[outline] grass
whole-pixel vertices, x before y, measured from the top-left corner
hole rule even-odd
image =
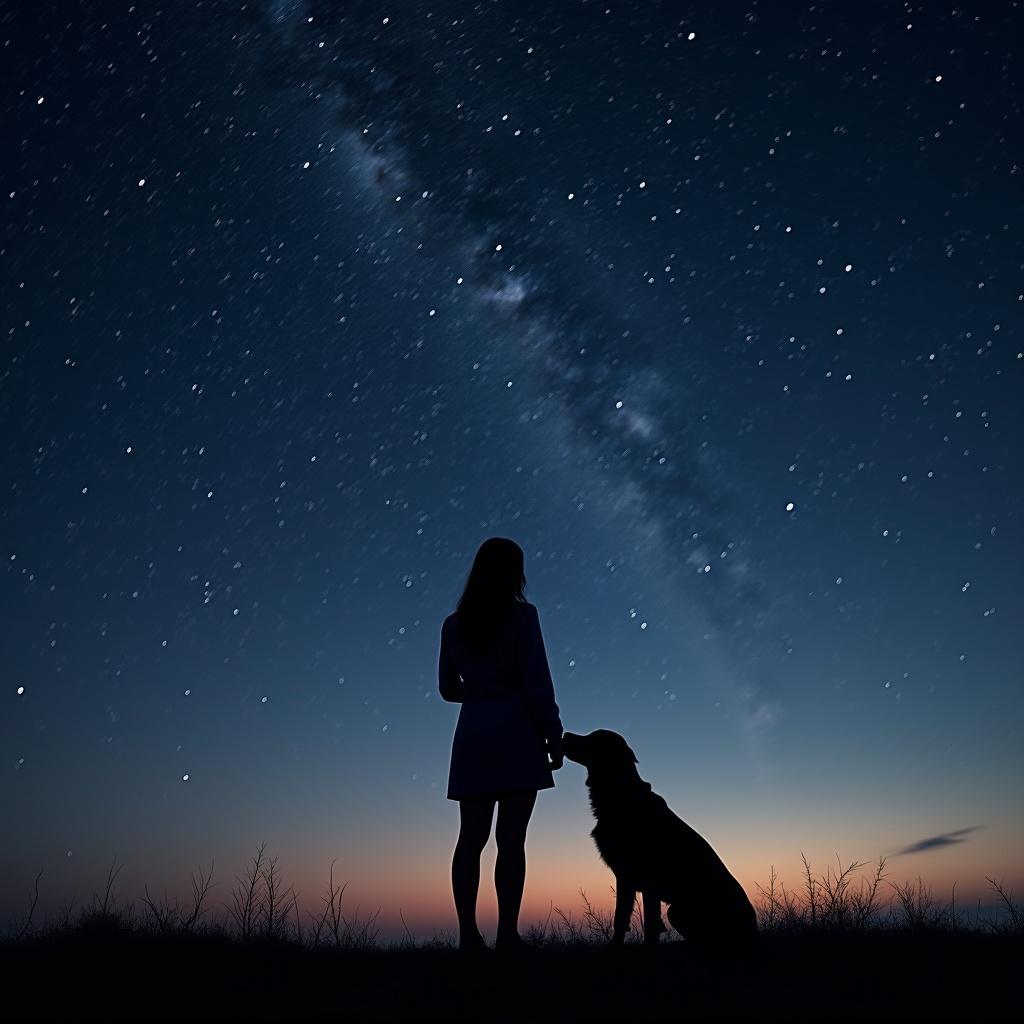
[[[761,935],[748,949],[700,949],[671,932],[656,950],[642,946],[642,910],[637,900],[626,947],[610,949],[611,913],[581,892],[582,908],[575,912],[552,907],[546,919],[522,930],[535,949],[526,960],[489,955],[468,960],[456,951],[454,932],[440,932],[419,941],[407,927],[399,941],[380,941],[377,913],[350,909],[332,861],[319,907],[304,914],[277,861],[262,844],[217,906],[213,900],[213,867],[193,875],[191,899],[184,904],[145,892],[137,900],[122,904],[114,890],[120,867],[112,865],[103,888],[77,916],[69,905],[55,921],[36,923],[40,876],[36,877],[28,911],[12,925],[0,951],[10,981],[4,988],[4,1017],[22,1019],[370,1019],[501,1020],[744,1019],[748,1020],[895,1019],[1016,1019],[1023,1007],[1014,983],[1024,949],[1024,916],[1010,891],[989,878],[1004,912],[992,921],[935,896],[921,880],[892,882],[883,859],[863,876],[864,863],[840,863],[817,875],[804,858],[801,885],[787,890],[773,868],[756,901]]]

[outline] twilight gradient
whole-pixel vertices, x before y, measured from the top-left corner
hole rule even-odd
[[[435,692],[439,632],[483,538],[509,535],[523,546],[566,729],[622,731],[638,754],[640,775],[713,844],[752,895],[772,864],[793,881],[803,851],[815,865],[889,855],[891,876],[987,900],[986,874],[1023,886],[1021,626],[1024,231],[1018,139],[1023,90],[1013,48],[1024,14],[1012,5],[802,5],[569,2],[281,3],[19,6],[0,17],[10,85],[3,99],[2,225],[4,677],[0,912],[18,911],[40,867],[44,910],[87,899],[117,857],[120,893],[187,892],[189,872],[214,860],[219,899],[262,839],[313,910],[333,858],[354,902],[423,933],[455,923],[447,877],[458,807],[443,797],[455,710]],[[582,768],[566,763],[532,821],[524,922],[578,906],[577,889],[606,902],[611,878],[593,850]],[[484,884],[481,920],[493,926],[493,897]]]

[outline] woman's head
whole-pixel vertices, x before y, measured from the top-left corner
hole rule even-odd
[[[523,549],[511,539],[493,536],[482,543],[476,554],[456,609],[463,640],[471,650],[481,651],[490,645],[496,636],[498,627],[513,604],[526,601],[523,592],[526,585]]]
[[[524,571],[524,553],[520,546],[510,539],[499,537],[492,537],[483,542],[476,553],[459,606],[468,601],[476,604],[481,602],[506,604],[515,601],[525,601],[523,592],[526,582]]]

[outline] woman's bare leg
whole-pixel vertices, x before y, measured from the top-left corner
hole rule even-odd
[[[536,800],[536,791],[500,798],[498,802],[498,815],[496,833],[498,851],[495,866],[495,882],[499,912],[497,936],[497,942],[514,943],[519,941],[518,920],[524,887],[526,866],[525,853],[525,842],[528,823]]]
[[[460,812],[460,831],[452,862],[452,885],[460,932],[460,946],[466,947],[482,944],[483,939],[477,927],[475,914],[479,887],[480,865],[480,855],[489,838],[495,803],[494,799],[485,797],[470,797],[459,800]]]

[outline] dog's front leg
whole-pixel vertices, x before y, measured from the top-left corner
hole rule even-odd
[[[616,944],[622,944],[628,931],[636,894],[636,889],[617,876],[616,881],[616,898],[612,942]]]
[[[657,944],[661,933],[666,930],[661,917],[661,900],[649,891],[643,891],[642,895],[643,909],[644,939],[645,944]]]

